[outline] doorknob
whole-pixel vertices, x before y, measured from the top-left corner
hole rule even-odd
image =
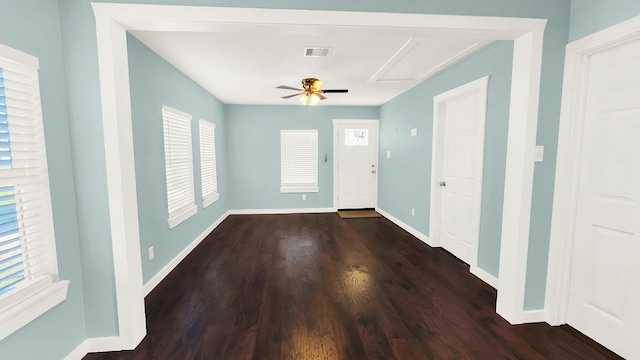
[[[440,186],[445,187],[446,186],[446,182],[445,181],[441,181],[439,184]]]

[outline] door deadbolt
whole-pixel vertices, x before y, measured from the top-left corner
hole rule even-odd
[[[440,186],[445,187],[446,186],[446,182],[445,181],[441,181],[439,184]]]

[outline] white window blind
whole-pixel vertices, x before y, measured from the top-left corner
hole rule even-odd
[[[215,125],[207,121],[201,119],[199,122],[199,132],[201,171],[201,177],[202,195],[203,207],[206,207],[218,200],[219,196],[217,182],[216,155],[215,150]]]
[[[164,145],[165,155],[166,176],[168,207],[168,219],[169,229],[174,227],[196,213],[197,209],[195,202],[192,152],[191,115],[163,105],[162,111],[163,115]]]
[[[68,281],[58,281],[58,272],[47,164],[38,75],[38,60],[33,57],[2,45],[0,49],[0,325],[0,340],[65,299]]]
[[[318,130],[281,130],[281,192],[285,193],[298,192],[318,192]]]

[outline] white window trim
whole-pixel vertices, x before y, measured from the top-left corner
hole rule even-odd
[[[318,135],[318,129],[307,129],[305,130],[280,130],[281,142],[281,187],[280,189],[281,193],[302,193],[319,192],[319,186],[318,149],[319,144]],[[306,183],[302,184],[289,183],[285,183],[283,177],[284,168],[283,167],[284,146],[282,136],[289,134],[294,134],[315,135],[315,161],[316,170],[315,177],[315,184],[310,184]]]
[[[190,121],[191,121],[192,117],[191,115],[164,105],[162,108],[163,118],[163,132],[165,131],[164,127],[166,114],[169,114],[181,117],[189,120],[189,128],[188,135],[189,155],[190,169],[189,173],[191,197],[188,204],[184,205],[178,209],[168,212],[168,227],[171,229],[197,213],[197,206],[195,202],[193,163],[192,134],[192,129]],[[164,139],[165,147],[165,176],[167,176],[167,172],[166,163],[167,157],[166,153],[167,149],[167,138]],[[169,190],[168,192],[169,182],[167,178],[167,200],[169,200]]]
[[[44,276],[12,292],[5,294],[0,301],[0,341],[62,302],[66,299],[69,284],[68,280],[59,280],[58,275],[57,257],[55,251],[55,238],[44,244],[51,256],[43,270]],[[31,67],[37,71],[39,67],[39,60],[35,57],[4,45],[0,44],[0,57]],[[47,190],[49,185],[48,174],[44,173],[44,181],[47,185]],[[47,191],[46,198],[50,213],[51,201]],[[39,89],[38,90],[38,103],[40,98]],[[41,119],[41,111],[37,116]]]
[[[212,123],[202,119],[200,119],[199,124],[200,155],[201,188],[202,194],[203,209],[214,203],[219,199],[218,183],[217,178],[217,154],[215,151],[215,131],[216,125]],[[212,139],[213,155],[214,177],[213,181],[214,185],[214,191],[207,193],[204,192],[205,180],[203,176],[203,160],[204,156],[203,151],[203,144],[205,139],[203,137],[203,127],[208,127],[212,129],[213,136]]]

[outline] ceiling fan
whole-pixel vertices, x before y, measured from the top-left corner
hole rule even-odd
[[[302,83],[303,89],[282,85],[278,86],[279,89],[292,90],[300,91],[299,93],[291,95],[284,96],[281,98],[286,99],[301,95],[304,96],[299,100],[303,105],[307,105],[313,106],[317,105],[320,100],[323,100],[327,98],[322,94],[329,93],[347,93],[349,89],[330,89],[322,90],[322,81],[316,78],[303,78]]]

